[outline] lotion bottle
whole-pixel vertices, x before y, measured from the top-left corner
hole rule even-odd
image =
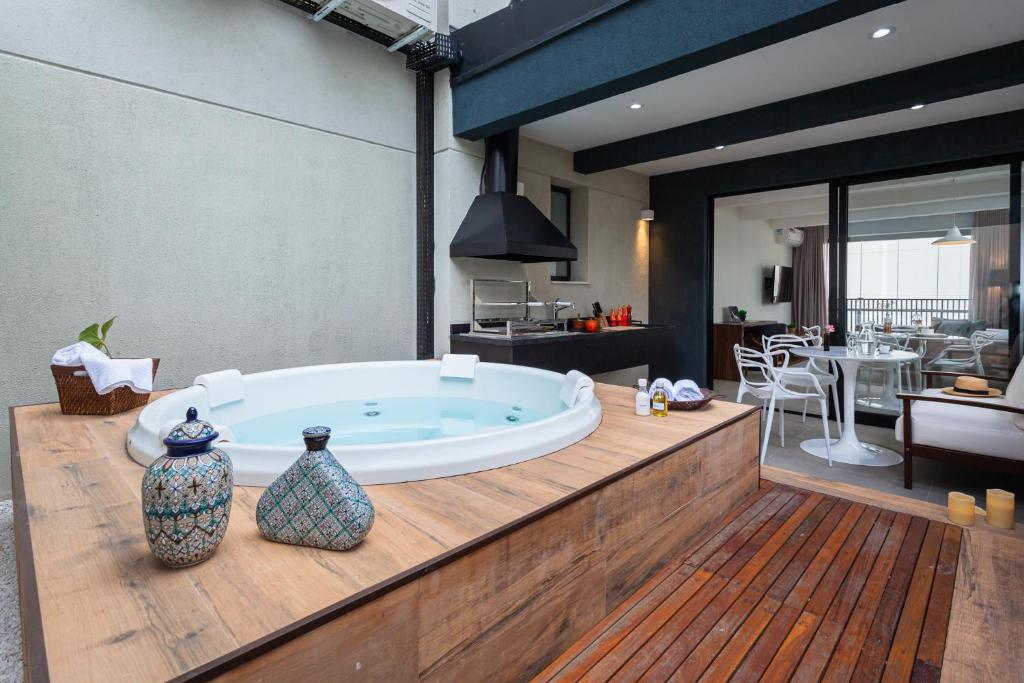
[[[668,417],[668,404],[669,400],[667,392],[663,388],[659,386],[654,391],[651,397],[651,413],[657,417]]]
[[[638,380],[638,390],[635,399],[635,414],[639,416],[649,416],[651,413],[651,400],[647,388],[647,380],[642,378]]]

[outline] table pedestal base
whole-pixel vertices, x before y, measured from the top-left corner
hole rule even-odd
[[[903,457],[898,453],[892,450],[878,446],[857,441],[852,443],[832,439],[831,447],[832,461],[858,465],[882,467],[896,465],[903,462]],[[801,444],[801,450],[823,459],[827,458],[825,443],[823,438],[805,440]]]

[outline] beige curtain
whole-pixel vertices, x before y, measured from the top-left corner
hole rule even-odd
[[[970,280],[971,286],[970,319],[975,320],[985,320],[989,328],[1004,328],[1008,327],[1009,308],[1008,293],[1009,281],[1008,264],[1009,246],[1009,209],[975,211],[972,236],[976,243],[971,245],[971,267]]]
[[[793,250],[793,287],[792,320],[799,328],[820,325],[824,328],[828,323],[827,315],[828,293],[827,254],[828,235],[826,226],[801,227],[804,233],[804,243]]]

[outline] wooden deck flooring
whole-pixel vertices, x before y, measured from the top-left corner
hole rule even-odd
[[[763,482],[762,490],[735,511],[714,536],[661,571],[534,679],[544,681],[750,681],[755,680],[784,681],[939,681],[961,546],[961,528],[807,490]]]

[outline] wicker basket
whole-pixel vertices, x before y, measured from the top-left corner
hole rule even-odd
[[[146,405],[150,397],[149,393],[136,393],[127,387],[120,387],[106,394],[101,395],[96,392],[91,380],[85,372],[84,366],[65,366],[51,365],[51,369],[57,388],[62,413],[66,415],[113,415]],[[153,358],[153,377],[155,378],[159,363],[159,358]]]
[[[710,390],[703,388],[699,388],[704,397],[700,400],[684,401],[670,401],[668,405],[670,410],[695,410],[703,407],[715,398],[723,398]]]

